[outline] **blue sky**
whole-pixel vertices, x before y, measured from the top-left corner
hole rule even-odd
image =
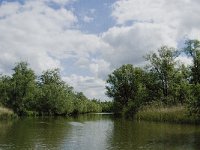
[[[103,100],[108,99],[105,94],[105,83],[107,76],[115,69],[123,64],[130,63],[136,66],[142,66],[146,63],[143,58],[146,53],[153,51],[164,45],[172,46],[176,48],[183,44],[184,39],[191,38],[200,39],[200,2],[197,0],[149,0],[88,0],[0,0],[0,69],[0,73],[7,74],[12,74],[11,69],[15,63],[21,60],[27,61],[37,74],[41,74],[44,70],[52,68],[60,68],[63,80],[74,87],[78,91],[83,91],[86,96]],[[186,56],[181,56],[177,59],[186,64],[192,63]]]
[[[80,29],[85,32],[87,33],[91,33],[98,34],[103,32],[107,30],[114,25],[114,20],[111,16],[111,7],[114,1],[116,0],[81,0],[83,1],[78,1],[72,4],[71,7],[74,8],[74,12],[78,17],[80,21]],[[85,21],[81,19],[85,17],[83,16],[87,16],[92,18],[94,19],[90,21],[92,22],[83,22]]]

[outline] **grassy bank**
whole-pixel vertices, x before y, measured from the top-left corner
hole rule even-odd
[[[0,120],[5,120],[15,118],[18,116],[16,114],[15,115],[13,111],[7,108],[0,106]]]
[[[136,113],[136,118],[139,120],[153,121],[164,122],[181,123],[200,123],[200,121],[197,117],[193,115],[194,116],[189,115],[189,112],[186,106],[181,106],[183,105],[169,107],[169,106],[156,105],[151,105],[149,106],[145,106],[139,110],[137,114]]]

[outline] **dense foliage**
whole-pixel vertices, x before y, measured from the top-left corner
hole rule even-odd
[[[0,78],[0,104],[6,107],[10,108],[19,115],[64,115],[84,113],[93,112],[102,112],[102,106],[105,102],[100,102],[96,100],[89,100],[83,93],[75,92],[72,87],[68,85],[62,80],[58,69],[48,70],[38,77],[37,77],[32,69],[27,66],[29,65],[25,62],[20,62],[16,64],[13,70],[13,74],[11,76],[1,75]]]
[[[124,113],[130,115],[135,114],[141,106],[146,105],[150,103],[155,101],[167,106],[182,105],[187,106],[189,109],[191,114],[200,115],[200,50],[200,42],[197,40],[189,40],[185,42],[185,46],[183,50],[176,50],[171,47],[164,46],[158,49],[157,52],[153,52],[145,56],[146,61],[148,61],[148,65],[142,68],[135,67],[131,64],[123,65],[119,68],[115,70],[108,76],[106,89],[108,90],[106,94],[114,100],[113,109],[115,113]],[[177,58],[180,55],[186,55],[191,58],[193,63],[190,66],[180,63]]]
[[[124,65],[118,69],[117,69],[111,74],[109,76],[108,81],[107,79],[108,86],[106,86],[107,91],[107,95],[110,97],[114,97],[114,107],[113,109],[115,113],[122,112],[124,112],[126,108],[127,110],[128,108],[127,113],[132,113],[129,111],[134,111],[136,110],[131,108],[137,106],[140,101],[139,97],[142,98],[141,91],[144,87],[141,81],[143,75],[144,75],[143,71],[139,68],[134,68],[132,65],[128,64],[129,65]]]

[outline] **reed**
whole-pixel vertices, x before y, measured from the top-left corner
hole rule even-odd
[[[176,106],[172,106],[154,105],[147,105],[149,106],[144,106],[144,107],[140,109],[136,115],[136,118],[139,120],[155,121],[164,122],[183,123],[198,123],[200,122],[197,116],[191,115],[188,110],[186,106],[180,105]]]
[[[7,108],[0,106],[0,120],[5,120],[10,119],[18,117],[17,116],[13,111]]]

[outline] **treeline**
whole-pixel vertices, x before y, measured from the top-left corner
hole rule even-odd
[[[21,115],[64,115],[85,113],[92,112],[101,112],[103,108],[107,106],[104,103],[96,100],[90,100],[81,92],[75,92],[72,87],[67,84],[62,80],[58,69],[49,70],[45,71],[41,76],[37,76],[32,69],[28,66],[27,62],[20,62],[16,64],[13,70],[14,71],[11,76],[3,75],[0,76],[0,104],[13,110],[16,114]]]
[[[191,115],[200,116],[200,42],[197,40],[187,40],[183,49],[177,50],[172,47],[164,46],[160,48],[155,52],[150,53],[145,56],[145,60],[149,63],[144,67],[134,67],[130,64],[124,65],[119,68],[115,70],[108,76],[106,89],[108,90],[106,94],[114,100],[114,104],[113,108],[115,113],[123,113],[127,115],[132,115],[136,113],[142,106],[155,102],[166,106],[183,105],[187,107]],[[189,57],[192,61],[192,64],[189,66],[182,63],[177,60],[180,55]]]

